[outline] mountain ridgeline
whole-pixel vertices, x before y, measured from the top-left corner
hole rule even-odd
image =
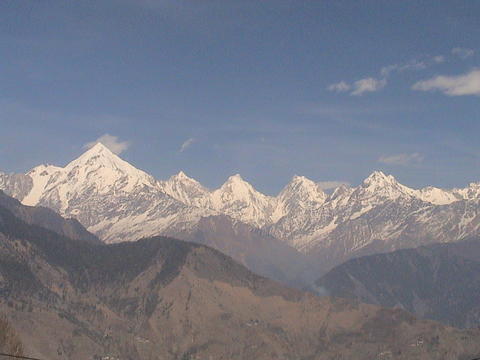
[[[405,249],[383,254],[377,254],[350,260],[333,269],[316,282],[313,289],[332,296],[354,299],[366,303],[377,304],[382,306],[403,308],[421,318],[429,318],[456,327],[471,328],[480,326],[480,239],[476,238],[454,243],[431,245],[414,249]]]
[[[322,298],[285,287],[275,282],[254,274],[228,256],[205,246],[164,237],[157,237],[109,245],[99,244],[83,239],[71,239],[59,233],[28,223],[0,204],[0,309],[14,326],[25,355],[52,360],[115,359],[147,360],[220,359],[298,359],[302,360],[345,359],[420,359],[468,360],[480,354],[480,331],[461,331],[429,321],[418,320],[403,310],[390,310],[349,300]]]
[[[248,227],[256,238],[262,237],[276,253],[285,253],[285,244],[304,254],[303,261],[314,265],[306,272],[300,269],[294,274],[273,256],[266,262],[248,242],[233,247],[217,239],[208,243],[262,274],[283,281],[287,272],[291,282],[305,275],[317,278],[334,267],[353,257],[420,246],[438,242],[454,242],[480,234],[480,183],[472,183],[467,188],[446,190],[432,187],[417,190],[401,185],[395,178],[376,171],[357,187],[340,186],[329,195],[325,194],[317,183],[298,175],[275,197],[261,194],[238,175],[231,176],[219,189],[210,190],[181,172],[165,181],[158,180],[121,159],[99,143],[64,167],[41,165],[24,174],[0,174],[0,188],[26,205],[43,206],[54,210],[64,217],[76,219],[105,243],[136,240],[143,237],[165,235],[205,243],[205,233],[214,233],[216,224],[221,222],[225,231],[225,217],[231,218],[228,233],[233,234],[241,223]],[[201,221],[212,217],[220,217],[215,221]],[[291,258],[302,258],[299,253]]]

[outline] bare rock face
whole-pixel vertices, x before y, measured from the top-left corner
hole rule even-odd
[[[220,252],[201,245],[160,237],[109,245],[94,245],[87,242],[68,239],[46,229],[25,223],[0,206],[0,310],[6,313],[25,345],[25,354],[41,358],[74,360],[110,358],[127,359],[280,359],[370,359],[374,358],[467,360],[480,353],[480,331],[461,331],[429,321],[420,321],[402,310],[390,310],[346,300],[317,297],[311,294],[289,289],[265,278],[256,275]]]
[[[20,200],[21,200],[31,191],[33,184],[32,178],[25,174],[7,174],[0,171],[0,188],[6,193]]]
[[[471,239],[455,243],[431,245],[414,249],[399,250],[391,253],[371,255],[351,260],[333,269],[317,281],[313,289],[332,296],[347,298],[382,306],[403,308],[421,318],[432,319],[456,327],[471,328],[480,326],[480,239]]]
[[[14,214],[17,217],[29,224],[37,225],[43,227],[70,238],[77,240],[88,241],[88,242],[100,244],[101,242],[96,236],[89,232],[75,219],[65,219],[49,208],[28,206],[23,205],[17,200],[11,197],[7,196],[4,192],[0,190],[0,206],[4,207]]]

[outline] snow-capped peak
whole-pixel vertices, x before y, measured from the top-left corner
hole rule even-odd
[[[211,207],[216,210],[227,214],[232,217],[257,226],[262,226],[270,222],[270,218],[275,204],[275,198],[267,196],[255,190],[253,186],[247,182],[238,174],[229,177],[225,183],[218,189],[212,192],[210,198]]]
[[[25,205],[43,205],[52,207],[63,212],[69,205],[70,200],[85,193],[103,194],[118,193],[128,193],[136,189],[146,186],[153,188],[158,188],[155,179],[146,173],[134,167],[116,155],[101,143],[97,144],[72,161],[63,168],[59,167],[42,165],[31,170],[28,174],[32,179],[33,183],[32,191],[22,200]]]
[[[111,186],[115,186],[116,189],[128,192],[136,187],[146,185],[150,187],[156,187],[156,182],[154,178],[148,174],[136,168],[129,163],[123,160],[101,143],[98,143],[88,150],[79,157],[71,162],[63,169],[65,176],[68,181],[78,184],[82,183],[91,185],[95,184],[96,190],[102,192]]]
[[[291,196],[295,196],[297,201],[322,203],[326,200],[326,195],[323,191],[318,184],[304,176],[295,175],[289,183],[281,192],[277,198],[285,200],[293,198]]]
[[[459,195],[462,199],[469,200],[480,199],[480,182],[474,182],[469,184],[466,188],[460,189],[455,189],[454,192]]]
[[[266,196],[256,191],[251,184],[250,184],[243,179],[240,174],[236,174],[229,177],[225,183],[218,189],[213,192],[219,195],[221,194],[224,199],[228,198],[240,200],[241,199],[248,199],[259,196],[264,197]]]
[[[182,171],[179,171],[177,174],[173,175],[166,181],[164,182],[175,183],[182,183],[199,184],[197,185],[203,187],[198,181],[192,178],[187,175]]]
[[[456,201],[460,200],[461,196],[451,191],[430,186],[425,188],[415,191],[416,196],[420,199],[426,202],[437,205],[443,205],[452,203]]]
[[[373,171],[363,182],[363,184],[369,186],[381,186],[387,184],[394,184],[398,183],[395,178],[391,175],[387,175],[380,171]]]
[[[55,174],[59,174],[63,169],[63,168],[51,165],[46,165],[42,164],[31,169],[27,174],[32,180],[32,187],[26,196],[22,199],[22,203],[29,206],[33,206],[37,204],[42,196],[48,184],[54,176]]]
[[[203,207],[209,207],[209,201],[210,191],[204,187],[196,180],[187,176],[182,170],[177,174],[172,176],[166,181],[159,182],[161,190],[176,199],[190,206]]]
[[[246,182],[242,177],[241,175],[237,173],[237,174],[230,176],[224,184],[224,185],[229,184],[244,184],[251,186],[251,185]]]
[[[175,175],[172,176],[171,179],[188,180],[193,180],[193,179],[187,176],[183,171],[179,171],[179,173]]]
[[[97,143],[77,158],[66,165],[65,170],[69,170],[78,167],[97,167],[95,168],[103,167],[124,172],[137,173],[140,171],[127,162],[123,160],[104,145],[101,143]]]
[[[309,209],[312,210],[316,209],[324,203],[327,196],[323,191],[318,184],[304,176],[295,175],[280,193],[277,197],[277,204],[274,212],[272,216],[272,221],[275,222],[284,216],[290,213]]]
[[[391,175],[387,175],[380,171],[374,171],[371,175],[370,174],[355,191],[357,196],[365,197],[374,197],[387,198],[392,200],[402,196],[415,196],[415,190],[412,189],[401,184]]]

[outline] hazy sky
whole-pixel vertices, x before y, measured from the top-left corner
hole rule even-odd
[[[429,184],[448,187],[465,185],[471,181],[480,181],[480,1],[413,1],[189,0],[56,0],[1,0],[0,11],[0,170],[19,173],[41,163],[64,165],[84,151],[85,145],[101,137],[127,161],[161,179],[182,170],[211,188],[220,185],[229,175],[239,173],[261,191],[274,194],[296,173],[318,181],[345,181],[356,185],[374,169],[390,173],[409,186],[418,187]]]

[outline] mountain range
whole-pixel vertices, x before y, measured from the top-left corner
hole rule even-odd
[[[125,359],[129,360],[258,359],[297,359],[301,360],[366,359],[469,360],[480,353],[480,332],[476,330],[461,331],[432,321],[418,320],[403,310],[388,309],[347,300],[316,296],[287,288],[275,282],[254,274],[222,253],[205,246],[164,237],[153,237],[136,241],[105,245],[82,239],[70,239],[62,234],[25,221],[0,204],[0,311],[7,315],[17,337],[6,350],[23,345],[23,354],[45,359]]]
[[[239,175],[232,176],[218,189],[210,190],[181,172],[164,181],[158,180],[121,159],[100,142],[64,167],[41,165],[24,174],[12,174],[0,173],[0,188],[26,205],[44,206],[52,209],[64,217],[76,219],[105,243],[135,240],[142,237],[165,235],[196,241],[200,220],[224,215],[232,219],[230,233],[235,232],[233,224],[243,223],[258,237],[267,237],[274,248],[286,244],[303,254],[308,261],[315,264],[311,271],[318,277],[337,265],[353,257],[440,242],[453,242],[480,234],[480,183],[472,183],[467,188],[447,190],[431,187],[416,190],[400,184],[394,177],[377,171],[371,174],[358,187],[340,186],[330,194],[326,194],[317,183],[301,176],[295,176],[277,196],[269,196],[259,192]],[[215,241],[220,249],[245,264],[244,258],[257,258],[254,250],[246,244],[229,253],[229,246]],[[273,263],[272,267],[279,268],[279,264]],[[201,226],[205,233],[206,222]]]

